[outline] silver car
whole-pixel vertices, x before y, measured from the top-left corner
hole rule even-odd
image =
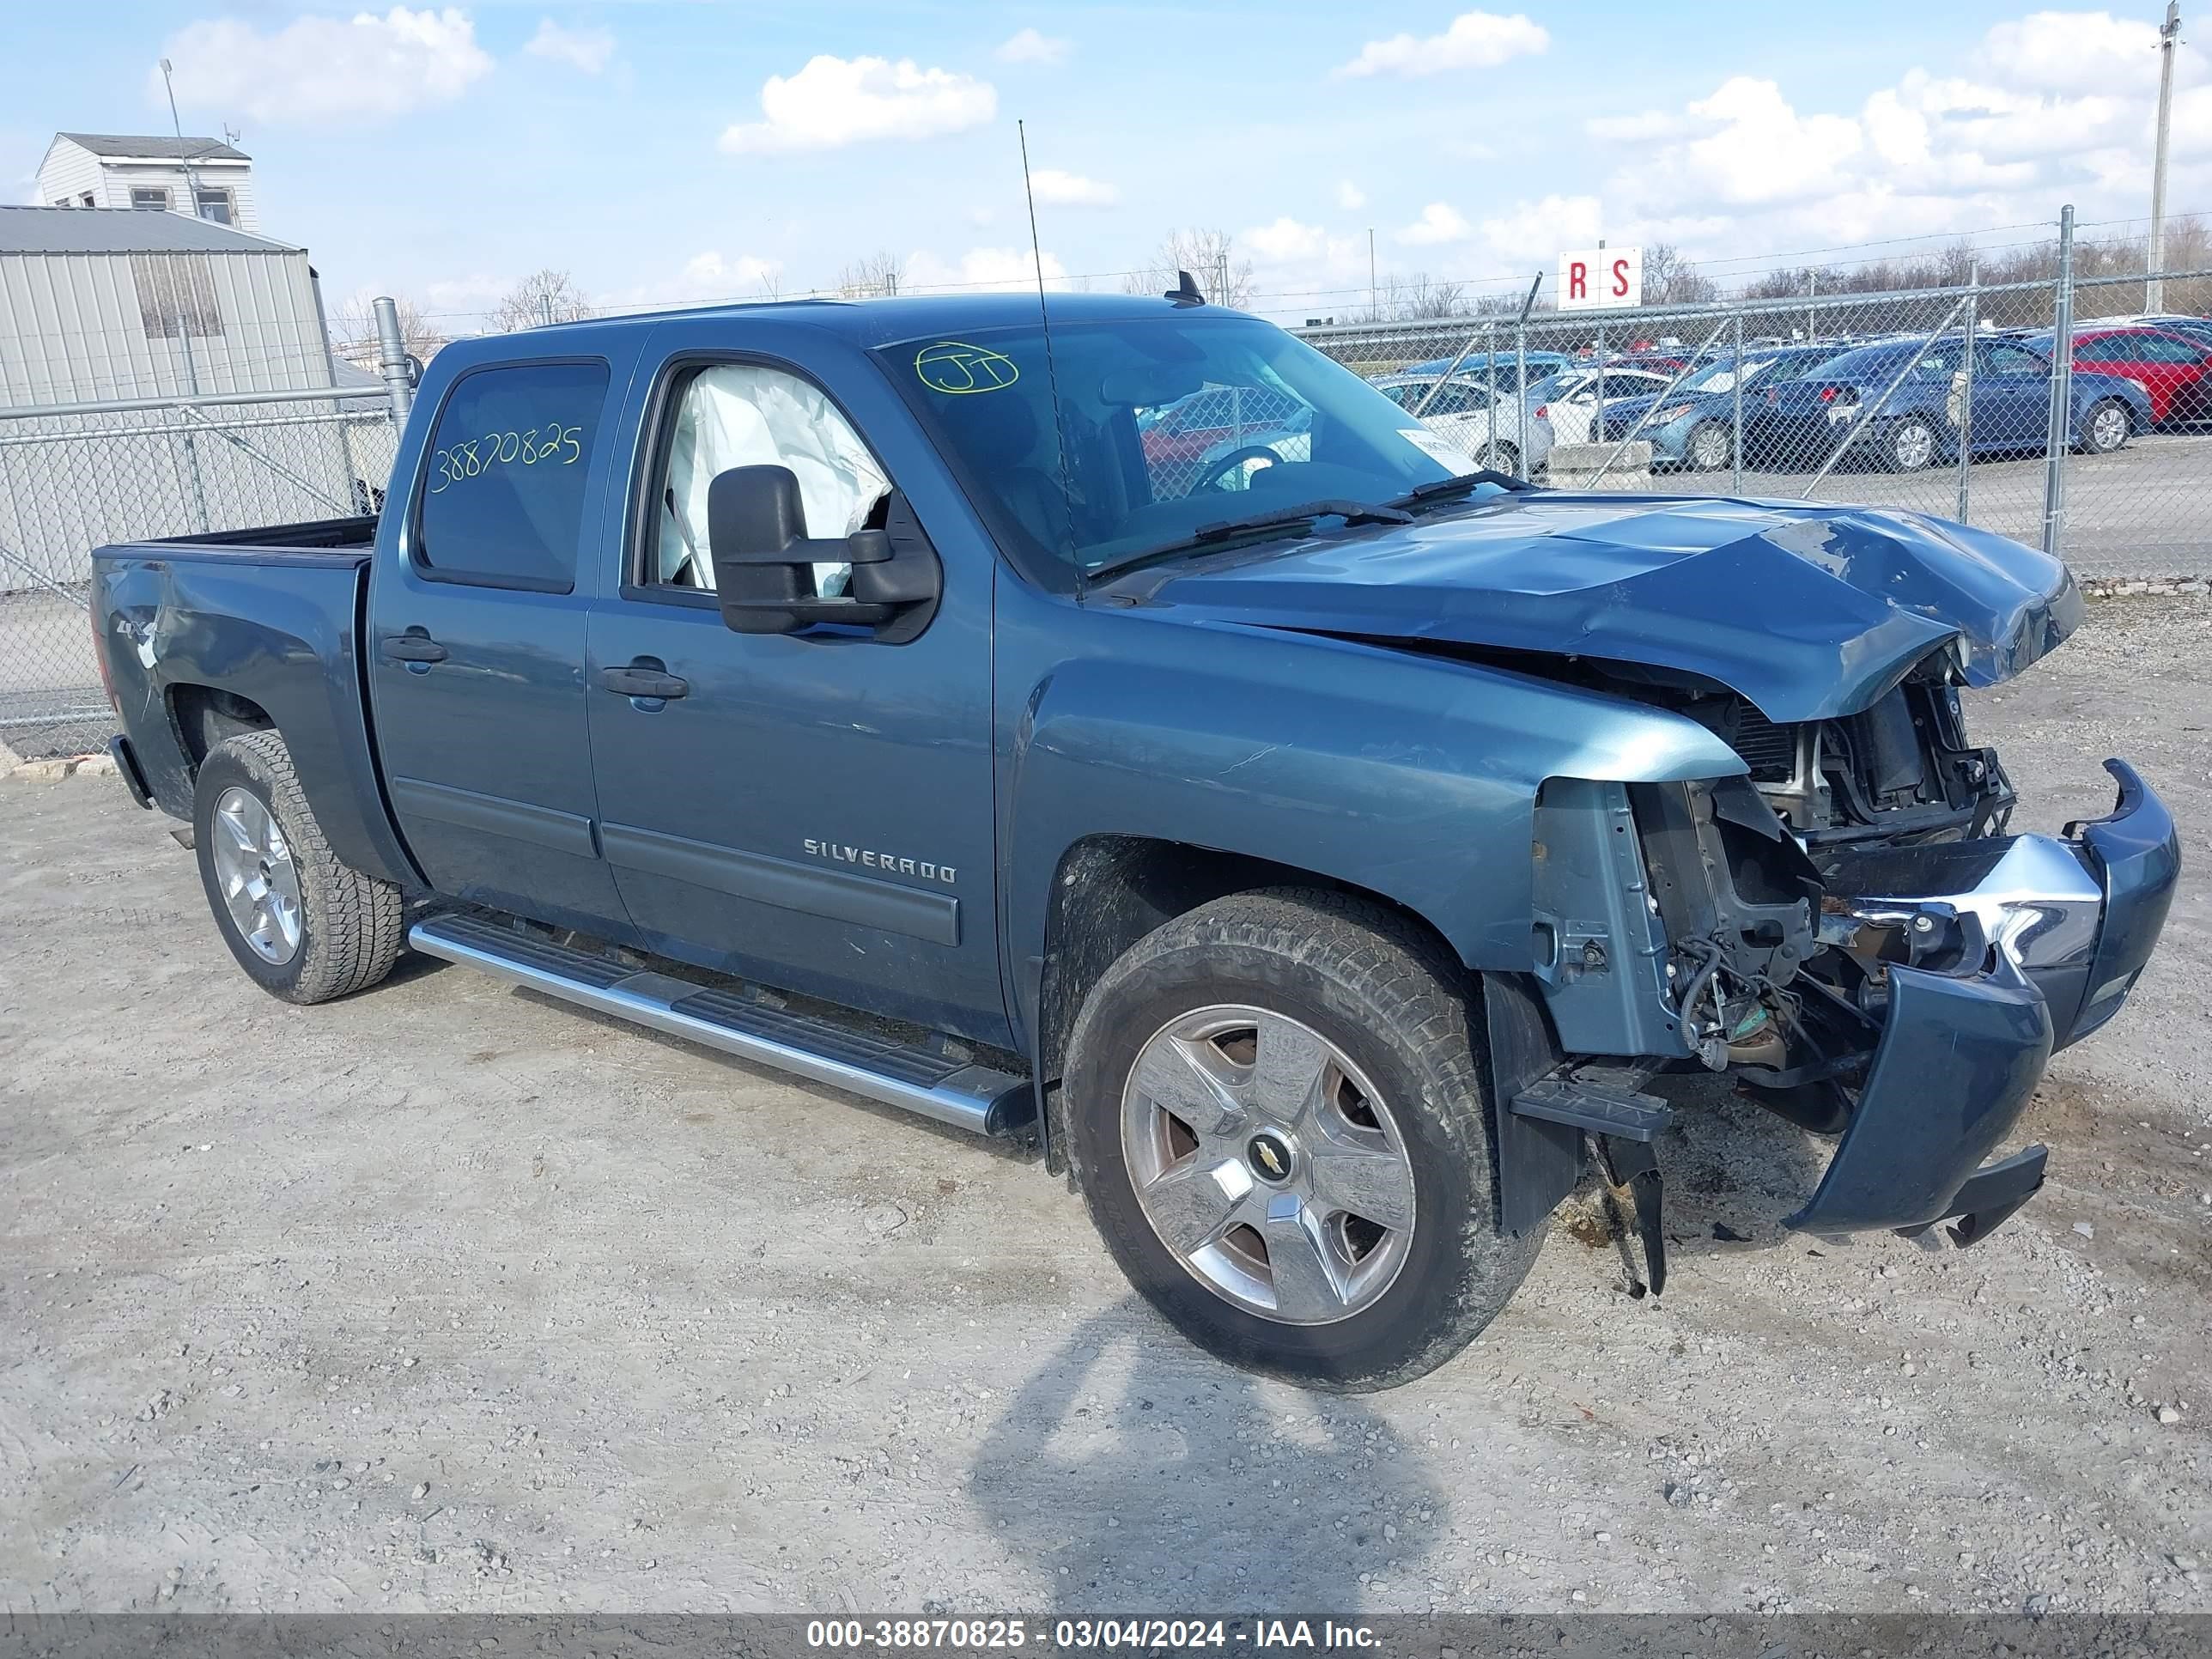
[[[1503,388],[1493,404],[1485,376],[1458,373],[1447,379],[1433,373],[1403,373],[1376,377],[1371,384],[1410,413],[1417,413],[1426,428],[1474,459],[1479,465],[1517,476],[1534,476],[1546,471],[1556,439],[1549,421],[1527,411],[1522,403]]]

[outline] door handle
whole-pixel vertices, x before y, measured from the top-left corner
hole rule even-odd
[[[419,631],[384,637],[381,642],[382,653],[388,659],[406,663],[430,664],[445,660],[448,654],[447,648]]]
[[[683,697],[689,692],[688,682],[657,666],[635,665],[601,670],[599,677],[602,689],[630,698],[671,700]]]

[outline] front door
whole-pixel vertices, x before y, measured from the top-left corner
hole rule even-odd
[[[740,635],[726,628],[714,600],[705,504],[710,479],[732,465],[782,464],[799,477],[810,538],[831,538],[882,524],[893,483],[856,427],[816,384],[779,367],[725,361],[671,369],[652,458],[646,525],[634,527],[619,592],[595,604],[590,621],[588,714],[606,857],[646,947],[781,987],[993,1042],[1006,1040],[995,934],[990,629],[993,560],[982,545],[939,544],[945,593],[927,630],[908,643],[884,643],[870,629],[823,628],[793,635]],[[845,568],[821,564],[815,579],[824,595],[842,592]],[[639,685],[666,686],[672,696],[635,696]]]
[[[567,926],[622,932],[626,912],[593,838],[594,792],[586,728],[586,597],[576,591],[576,565],[606,418],[609,368],[594,359],[490,367],[465,373],[453,384],[437,416],[397,556],[379,559],[372,580],[366,653],[374,727],[393,812],[410,849],[438,892]]]

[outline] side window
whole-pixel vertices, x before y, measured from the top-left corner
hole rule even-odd
[[[2175,338],[2166,337],[2150,337],[2144,340],[2140,360],[2170,364],[2192,364],[2203,360],[2203,352]]]
[[[1987,367],[1990,372],[2003,376],[2041,379],[2045,372],[2045,365],[2038,355],[2021,347],[1999,343],[1990,343],[1987,346]]]
[[[708,494],[714,477],[730,467],[779,464],[792,470],[799,483],[809,538],[829,539],[879,525],[890,481],[860,436],[830,399],[812,383],[781,369],[758,365],[720,364],[691,372],[678,399],[664,453],[654,539],[646,574],[647,584],[710,590],[716,585],[707,519]],[[830,598],[845,592],[851,568],[842,563],[814,566],[817,593]]]
[[[465,374],[451,391],[432,432],[414,547],[416,565],[430,579],[488,586],[566,593],[574,587],[586,482],[601,422],[610,375],[604,362],[561,362],[489,368]]]

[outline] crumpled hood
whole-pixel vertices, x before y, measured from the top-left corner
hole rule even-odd
[[[1503,497],[1473,512],[1240,551],[1198,567],[1170,567],[1148,602],[1188,609],[1207,619],[1374,639],[1447,642],[1639,664],[1699,675],[1738,691],[1776,722],[1835,718],[1869,708],[1929,653],[1954,640],[1967,683],[1984,686],[2010,678],[2062,641],[2080,622],[2082,599],[2063,562],[1997,535],[1910,513],[1802,502],[1652,495],[1534,492]]]

